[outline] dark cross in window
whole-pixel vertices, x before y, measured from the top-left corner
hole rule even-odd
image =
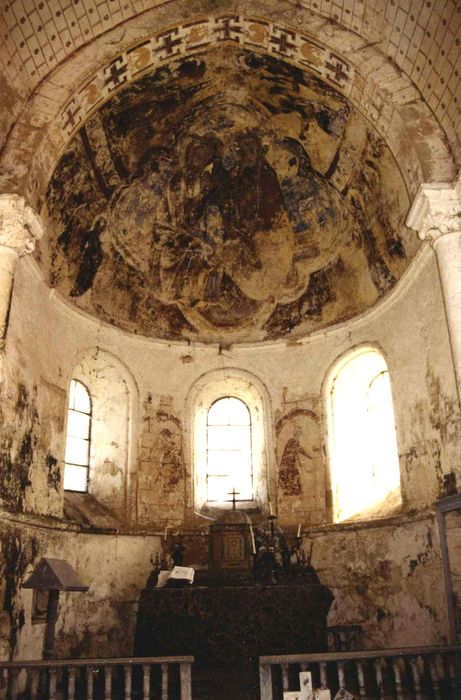
[[[345,69],[347,69],[347,65],[339,59],[332,54],[332,59],[336,61],[336,63],[331,62],[327,62],[325,65],[326,68],[334,74],[330,79],[332,79],[339,84],[342,84],[342,80],[347,80],[349,76]]]
[[[274,36],[270,36],[269,40],[271,44],[275,45],[275,51],[281,54],[287,54],[290,49],[296,49],[295,44],[289,41],[290,35],[293,40],[293,35],[281,31],[280,37]]]
[[[232,497],[233,510],[237,509],[236,508],[236,496],[241,494],[239,493],[241,492],[236,492],[234,487],[232,492],[231,492],[227,495],[231,495]]]
[[[77,124],[81,121],[81,117],[79,114],[80,110],[80,106],[75,104],[75,102],[72,102],[63,114],[64,122],[63,127],[69,134]],[[76,105],[73,110],[71,104]]]
[[[119,59],[117,59],[105,71],[105,85],[112,89],[126,81],[127,64],[119,63]]]

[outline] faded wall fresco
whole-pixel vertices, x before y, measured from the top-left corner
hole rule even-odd
[[[308,525],[324,522],[326,518],[326,498],[325,469],[322,456],[322,445],[319,415],[309,408],[298,407],[289,409],[275,423],[276,445],[276,452],[278,468],[278,515],[282,522],[289,524],[302,523]]]
[[[137,500],[138,525],[161,524],[162,526],[180,524],[184,521],[185,490],[185,470],[183,454],[181,422],[172,411],[172,398],[167,396],[162,396],[159,405],[155,407],[150,393],[144,403],[144,413],[140,445]]]
[[[49,234],[35,254],[45,269],[49,282],[78,306],[126,330],[159,337],[233,341],[266,339],[304,333],[349,318],[369,307],[394,286],[414,254],[418,241],[403,225],[409,204],[403,181],[389,150],[345,99],[320,80],[277,59],[227,47],[208,55],[176,61],[133,83],[113,97],[78,132],[63,155],[50,183],[44,212]]]
[[[62,515],[62,467],[61,456],[66,400],[65,393],[58,387],[41,378],[31,385],[16,372],[5,378],[0,387],[0,502],[16,510],[58,515]]]

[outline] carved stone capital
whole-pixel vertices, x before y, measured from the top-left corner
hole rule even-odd
[[[461,179],[453,184],[446,183],[434,184],[430,183],[421,185],[409,212],[406,222],[407,226],[417,231],[421,240],[428,239],[434,241],[444,235],[452,233],[461,233]]]
[[[42,237],[43,229],[40,217],[25,202],[24,198],[15,194],[0,194],[0,246],[4,246],[15,251],[19,257],[33,252],[36,241]]]

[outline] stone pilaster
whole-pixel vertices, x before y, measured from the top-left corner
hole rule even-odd
[[[451,344],[459,397],[461,397],[461,180],[453,184],[422,184],[414,201],[407,218],[407,225],[416,230],[421,239],[430,241],[436,253]]]
[[[0,351],[4,349],[12,290],[16,265],[19,258],[33,252],[36,242],[42,235],[42,226],[39,216],[27,205],[22,197],[14,194],[0,194]]]

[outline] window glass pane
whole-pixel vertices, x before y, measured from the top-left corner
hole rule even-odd
[[[82,467],[66,464],[64,472],[64,489],[85,492],[87,491],[87,476],[88,470],[86,467]]]
[[[208,474],[227,474],[240,464],[241,464],[241,453],[217,450],[212,450],[208,452]]]
[[[232,491],[233,485],[228,477],[208,476],[207,481],[207,497],[209,501],[220,501],[231,500],[229,495]]]
[[[252,500],[253,496],[251,479],[247,477],[239,479],[238,475],[219,476],[211,475],[207,478],[208,490],[208,500],[221,501],[231,501],[233,489],[235,488],[237,501],[246,500]]]
[[[250,416],[249,411],[247,407],[242,401],[238,399],[230,396],[227,400],[228,420],[229,424],[234,425],[250,425]]]
[[[67,432],[68,436],[89,439],[90,417],[88,414],[82,413],[69,409],[68,416]]]
[[[207,466],[208,500],[221,501],[232,501],[231,492],[235,488],[238,493],[237,500],[247,500],[252,499],[251,423],[249,410],[243,401],[234,397],[225,397],[215,402],[209,409],[207,417]]]
[[[209,426],[208,431],[208,449],[235,450],[250,450],[250,432],[248,427],[243,426]]]
[[[67,463],[88,466],[89,460],[89,441],[69,436],[68,435],[66,443],[65,462]]]
[[[208,412],[208,425],[250,425],[250,415],[247,407],[242,400],[232,397],[226,397],[215,402],[210,408]]]
[[[393,494],[399,494],[400,484],[399,462],[389,373],[383,356],[375,350],[366,350],[358,353],[342,366],[334,380],[332,389],[331,416],[330,453],[335,500],[335,520],[343,520],[365,512],[370,513]],[[393,495],[388,502],[395,504],[396,500]]]
[[[91,410],[91,406],[90,399],[87,389],[84,385],[77,381],[73,380],[75,385],[74,402],[73,408],[76,410],[90,414]]]
[[[246,475],[240,476],[236,475],[234,479],[230,476],[230,480],[235,488],[235,489],[238,494],[236,497],[237,500],[250,500],[253,498],[251,478]],[[232,491],[232,489],[229,490]]]

